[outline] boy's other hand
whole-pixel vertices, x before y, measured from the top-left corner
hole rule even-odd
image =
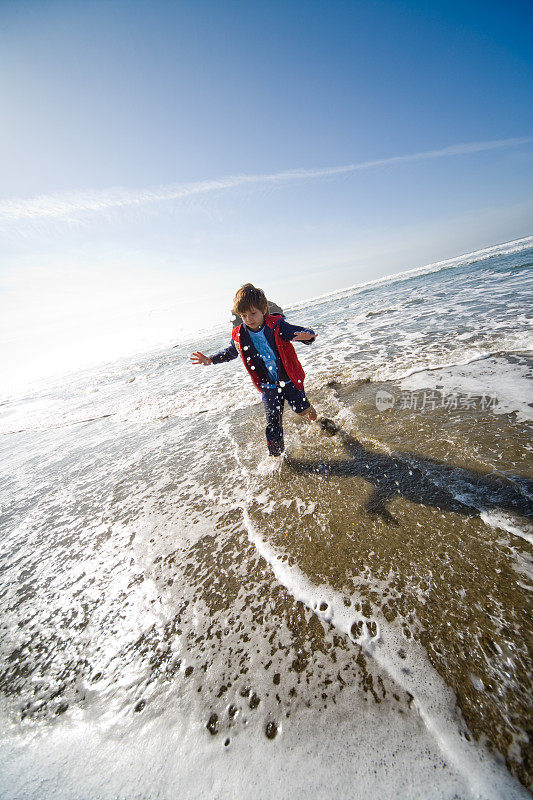
[[[311,341],[316,338],[316,334],[312,334],[306,331],[300,331],[295,333],[293,337],[293,341]]]
[[[193,353],[190,358],[190,361],[194,364],[211,365],[212,363],[211,359],[198,351]]]

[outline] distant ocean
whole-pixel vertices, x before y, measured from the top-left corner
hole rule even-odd
[[[193,341],[51,382],[24,396],[4,397],[0,405],[0,797],[37,799],[186,798],[513,798],[526,797],[533,781],[532,708],[533,471],[531,458],[533,245],[532,237],[301,302],[285,311],[290,322],[312,326],[319,335],[311,347],[296,345],[307,375],[306,391],[319,413],[336,423],[329,433],[285,410],[286,456],[276,461],[266,455],[263,406],[239,360],[207,369],[189,363],[191,350],[214,353],[230,343],[230,323]]]

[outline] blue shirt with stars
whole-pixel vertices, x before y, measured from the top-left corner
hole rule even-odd
[[[264,325],[259,331],[255,332],[248,328],[247,329],[253,344],[257,352],[265,363],[271,381],[261,383],[261,388],[270,388],[275,387],[278,379],[278,370],[276,360],[276,356],[265,335]]]

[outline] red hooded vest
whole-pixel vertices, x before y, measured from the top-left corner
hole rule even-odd
[[[280,315],[265,315],[265,325],[274,330],[275,341],[282,363],[289,378],[298,389],[303,389],[303,385],[305,374],[292,343],[283,340],[280,335],[279,330],[279,323],[283,317]],[[261,391],[260,385],[261,381],[255,370],[253,370],[247,361],[241,347],[240,341],[242,325],[237,325],[232,332],[232,339],[253,382],[257,389]]]

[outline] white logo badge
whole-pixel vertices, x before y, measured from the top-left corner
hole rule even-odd
[[[378,390],[376,394],[376,408],[381,412],[394,407],[395,401],[395,397],[390,393],[386,391],[382,390]]]

